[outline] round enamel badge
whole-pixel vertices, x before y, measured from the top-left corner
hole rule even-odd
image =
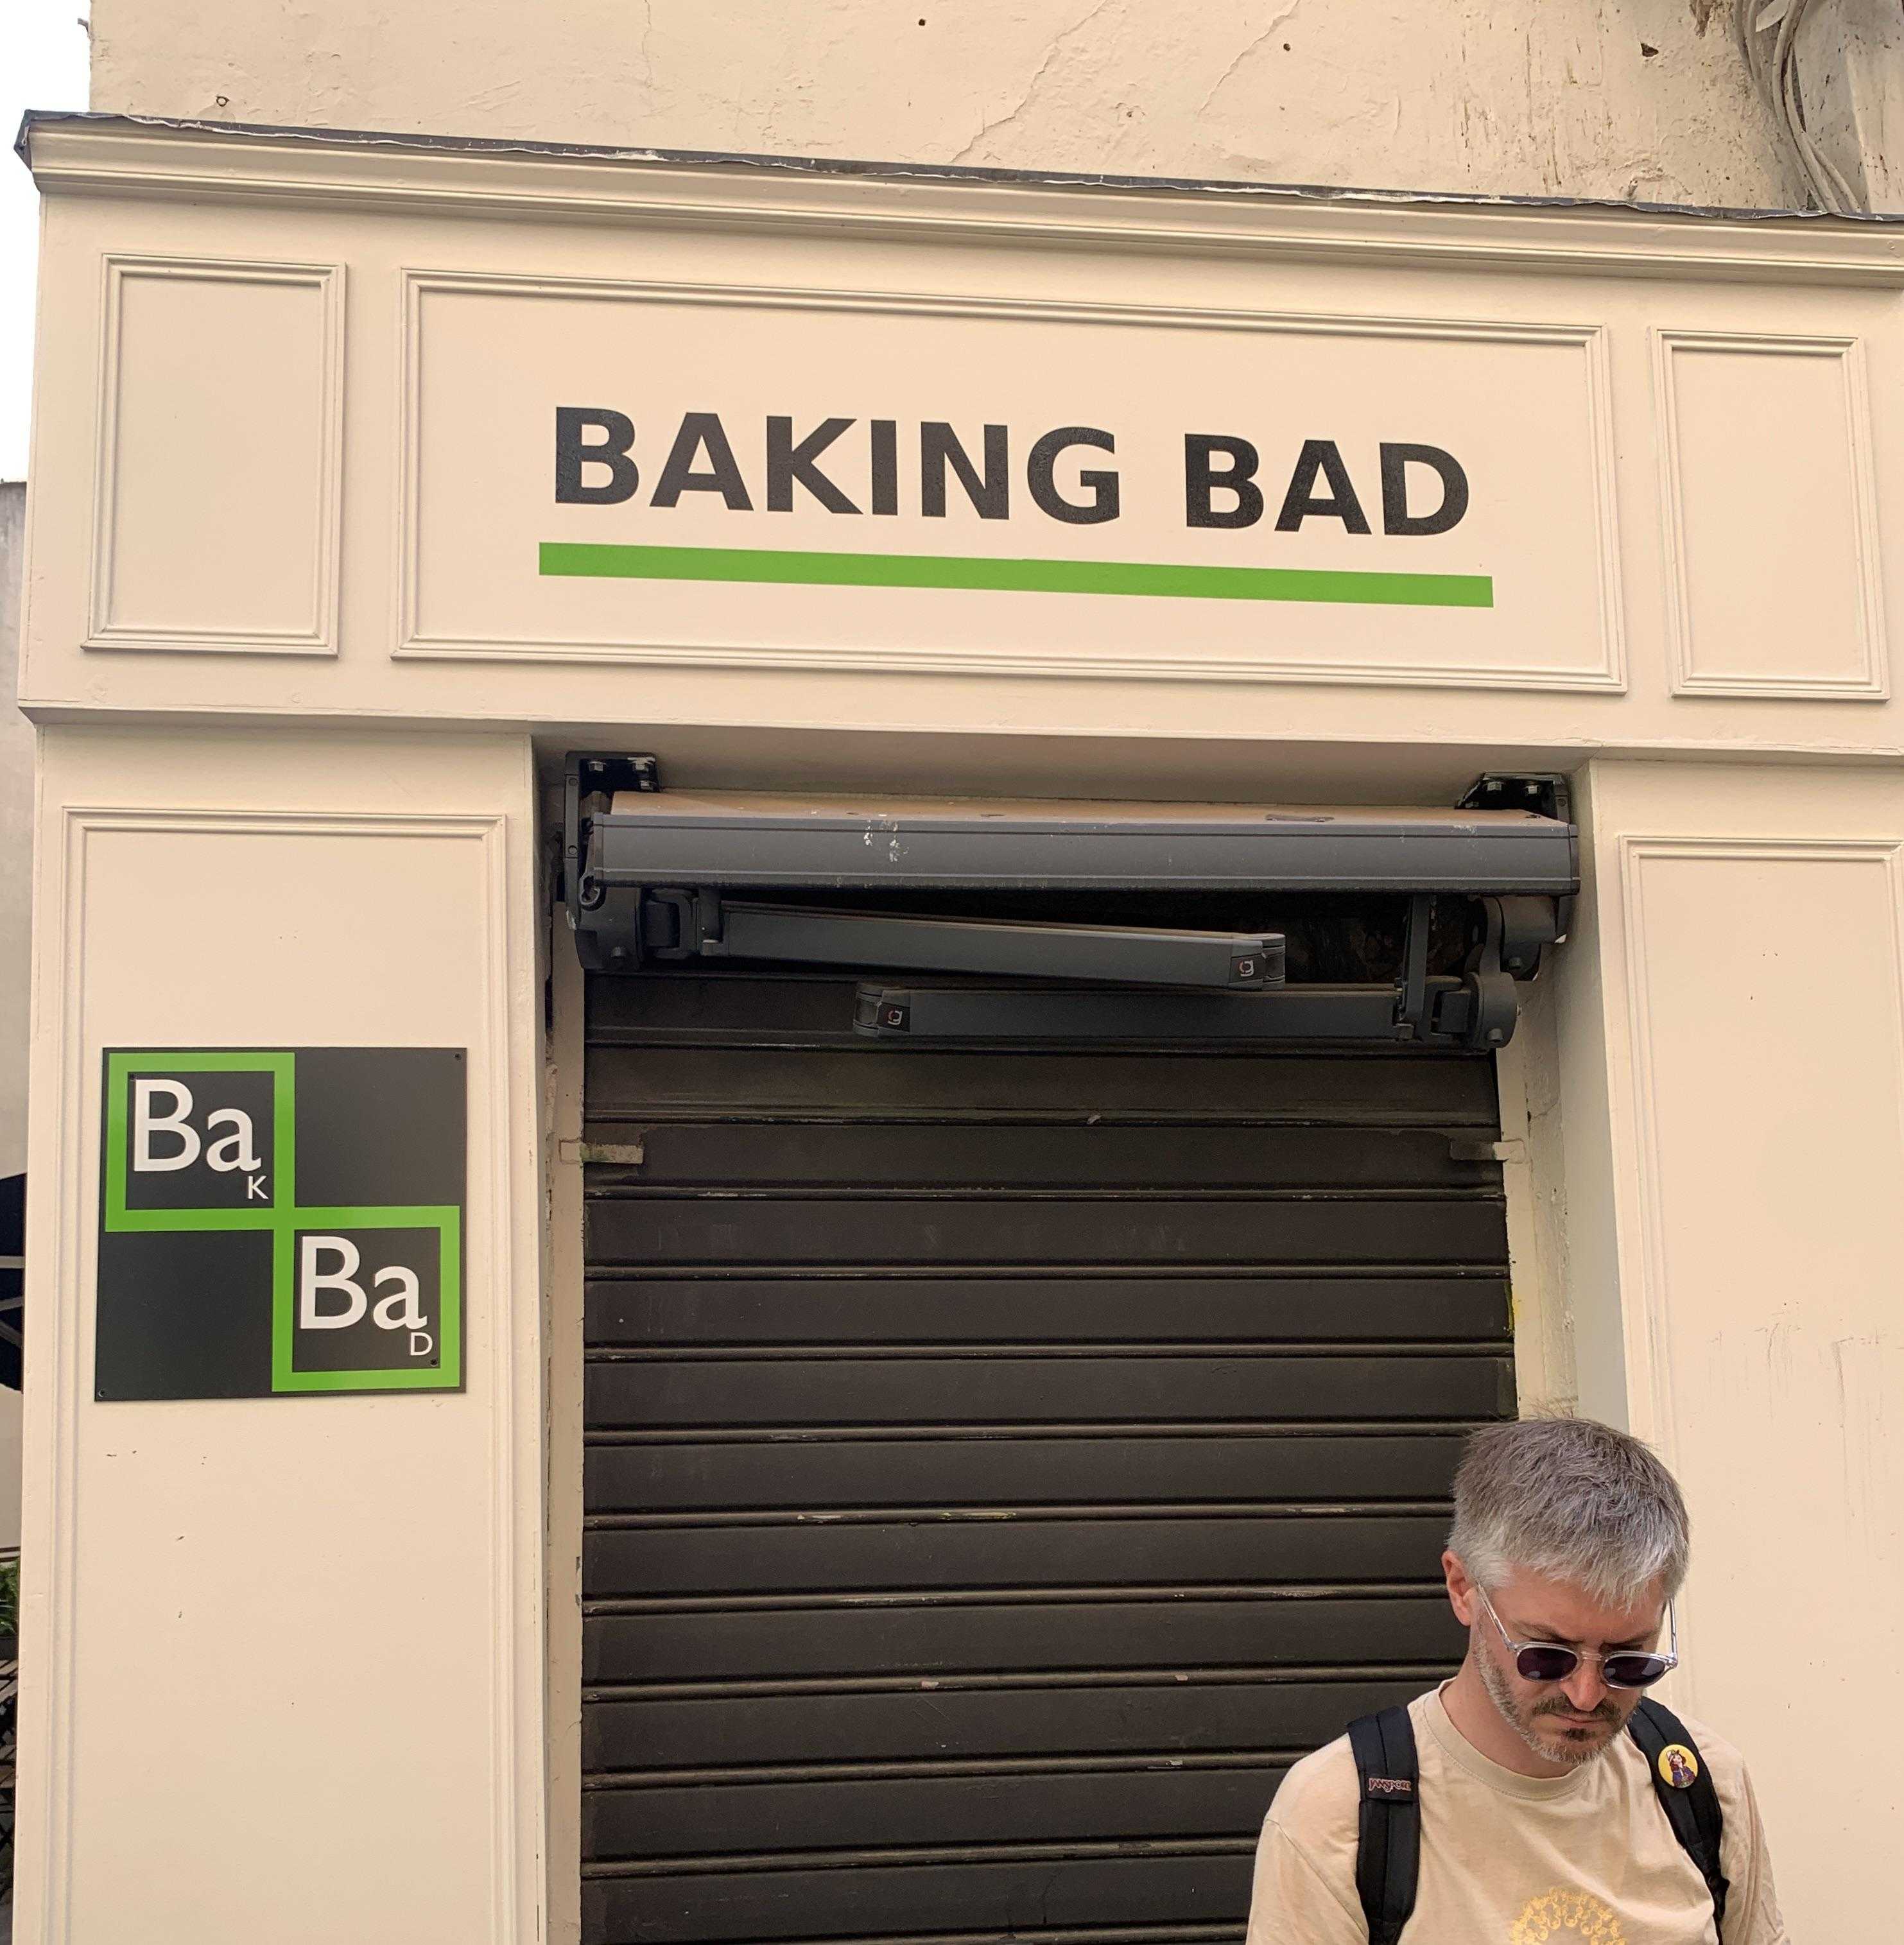
[[[1684,1745],[1674,1743],[1666,1746],[1658,1758],[1658,1768],[1662,1780],[1672,1787],[1682,1790],[1690,1788],[1697,1779],[1700,1771],[1698,1760],[1692,1751]]]

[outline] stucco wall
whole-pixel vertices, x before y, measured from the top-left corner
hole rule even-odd
[[[1789,207],[1803,200],[1747,79],[1725,0],[1211,0],[1191,8],[1149,0],[771,0],[470,1],[454,8],[381,0],[94,0],[92,104],[99,110],[239,122],[1063,170]]]

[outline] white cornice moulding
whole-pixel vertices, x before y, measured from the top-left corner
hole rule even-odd
[[[241,130],[105,117],[29,122],[21,145],[41,190],[48,195],[134,196],[734,229],[934,242],[954,239],[1061,248],[1252,255],[1437,267],[1904,288],[1904,225],[1791,214],[1761,215],[1262,189],[1246,185],[1106,184],[1015,180],[894,165],[889,174],[769,159],[690,158],[343,135],[321,130]]]

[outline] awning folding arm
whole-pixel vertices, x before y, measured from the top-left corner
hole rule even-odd
[[[926,976],[899,985],[870,979],[858,987],[854,1026],[886,1040],[1195,1041],[1382,1039],[1491,1050],[1507,1043],[1517,1021],[1517,985],[1535,976],[1545,949],[1563,939],[1579,875],[1564,778],[1483,776],[1456,812],[1277,811],[1231,806],[841,804],[769,798],[667,797],[654,757],[575,754],[567,760],[560,875],[563,899],[583,963],[592,971],[635,972],[686,961],[736,960],[830,966]],[[1401,892],[1407,901],[1400,969],[1392,982],[1288,985],[1280,934],[997,920],[773,902],[775,886],[833,893],[1124,889]],[[1456,899],[1469,912],[1471,946],[1458,971],[1428,971],[1437,898]],[[933,975],[994,982],[935,985]]]
[[[1281,936],[937,918],[867,911],[831,911],[728,899],[717,889],[658,887],[648,889],[641,902],[639,951],[644,960],[734,958],[1209,989],[1259,991],[1283,983],[1285,942]]]
[[[1554,902],[1540,899],[1483,899],[1483,935],[1460,975],[1428,975],[1426,945],[1435,900],[1424,895],[1410,902],[1403,976],[1394,983],[1284,985],[1249,994],[1167,993],[861,984],[855,995],[855,1031],[877,1039],[913,1040],[1210,1042],[1280,1040],[1400,1040],[1484,1050],[1498,1049],[1511,1038],[1517,1019],[1517,976],[1502,956],[1531,968],[1542,946],[1555,942]]]

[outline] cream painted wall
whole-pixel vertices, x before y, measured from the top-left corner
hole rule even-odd
[[[27,921],[30,908],[34,734],[31,725],[14,706],[18,684],[26,491],[23,482],[0,482],[0,1177],[18,1173],[26,1167],[26,1099],[29,958]]]
[[[1835,220],[1727,221],[1599,211],[919,181],[162,131],[110,119],[38,125],[28,146],[48,205],[42,289],[66,324],[40,350],[34,482],[35,580],[24,688],[35,710],[313,714],[584,726],[937,734],[1363,745],[1392,790],[1396,767],[1442,763],[1430,802],[1506,752],[1544,769],[1607,751],[1904,749],[1904,701],[1891,696],[1887,641],[1904,638],[1904,580],[1879,541],[1904,472],[1904,232]],[[580,398],[634,414],[649,485],[685,410],[726,412],[758,491],[767,414],[848,415],[860,452],[877,416],[1010,421],[1016,455],[1047,425],[1114,427],[1126,503],[1113,526],[1060,526],[1018,498],[1012,519],[842,522],[819,505],[557,505],[550,471],[555,409]],[[1493,609],[1222,602],[652,583],[550,575],[538,564],[542,541],[922,551],[1487,572],[1499,584]],[[1443,538],[1188,530],[1181,477],[1186,430],[1246,428],[1282,479],[1311,433],[1339,438],[1367,481],[1378,439],[1428,439],[1474,469],[1471,516]]]
[[[180,1945],[257,1938],[278,1945],[526,1945],[541,1937],[544,1741],[538,1002],[531,769],[525,741],[506,735],[396,743],[331,733],[212,736],[53,729],[45,740],[35,941],[41,997],[34,1024],[27,1495],[17,1932],[42,1945]],[[100,1049],[127,1044],[466,1046],[470,1052],[465,1392],[103,1404],[91,1396]]]
[[[159,1945],[254,1932],[276,1940],[531,1937],[542,1777],[538,1451],[537,1346],[534,960],[526,752],[513,738],[360,741],[52,729],[46,794],[64,843],[42,872],[41,962],[63,1001],[38,1023],[39,1069],[88,1103],[79,1120],[42,1115],[37,1221],[60,1241],[35,1266],[48,1330],[33,1379],[32,1556],[47,1561],[28,1613],[28,1772],[42,1781],[22,1806],[24,1934],[77,1945],[119,1937],[133,1884]],[[1904,1452],[1890,1423],[1904,1379],[1893,1266],[1904,1245],[1896,1182],[1904,1154],[1904,781],[1884,770],[1598,762],[1576,780],[1589,874],[1579,923],[1533,1008],[1508,1093],[1524,1382],[1545,1403],[1580,1402],[1658,1441],[1686,1482],[1698,1530],[1678,1700],[1744,1747],[1760,1783],[1794,1934],[1874,1945],[1890,1935],[1879,1860],[1852,1836],[1904,1804],[1816,1788],[1822,1752],[1856,1746],[1867,1700],[1850,1672],[1898,1653]],[[171,1407],[92,1405],[85,1391],[88,1266],[97,1047],[123,1036],[283,1039],[288,1016],[313,1040],[485,1035],[477,992],[500,979],[507,1003],[488,1043],[507,1051],[506,1099],[476,1135],[510,1201],[494,1259],[510,1264],[513,1380],[486,1339],[464,1399]],[[506,914],[454,863],[456,831],[506,819]],[[298,891],[269,915],[220,894],[234,858]],[[517,1930],[479,1862],[500,1816],[516,1845]],[[441,1681],[396,1682],[387,1658],[412,1626],[427,1626]],[[427,1546],[413,1512],[387,1511],[390,1478],[450,1509]],[[347,1832],[359,1862],[339,1876],[319,1840],[287,1840],[286,1803],[318,1834]],[[192,979],[155,988],[149,968],[169,947],[193,963]],[[405,1903],[419,1845],[436,1903]],[[546,1703],[567,1709],[573,1664],[565,1657]],[[370,926],[375,952],[335,942],[344,924]],[[155,1805],[146,1781],[163,1761],[175,1801]],[[561,1931],[568,1872],[547,1913]]]
[[[73,433],[36,469],[35,704],[48,725],[39,945],[23,1936],[90,1945],[120,1937],[136,1900],[154,1945],[258,1935],[528,1943],[538,1916],[542,1762],[535,992],[526,726],[658,747],[676,778],[1446,798],[1483,766],[1559,754],[1579,785],[1588,883],[1573,939],[1536,1007],[1508,1157],[1530,1397],[1567,1401],[1656,1437],[1683,1470],[1700,1524],[1681,1696],[1751,1757],[1799,1934],[1874,1945],[1890,1932],[1878,1852],[1847,1842],[1898,1802],[1814,1786],[1822,1763],[1862,1745],[1862,1694],[1841,1673],[1899,1648],[1899,710],[1877,652],[1904,590],[1887,574],[1880,513],[1904,467],[1892,245],[1846,226],[1656,223],[1637,218],[1274,204],[1275,244],[1211,229],[1237,199],[1113,199],[353,152],[259,143],[242,166],[230,142],[56,131],[47,288],[71,305],[42,359],[42,424]],[[405,275],[418,265],[529,285],[587,275],[618,294],[632,236],[650,274],[1179,307],[1275,301],[1352,315],[1576,324],[1607,336],[1614,436],[1604,455],[1621,518],[1608,681],[1597,695],[1532,678],[1516,690],[405,657],[393,595]],[[118,1037],[440,1037],[464,1022],[507,1083],[488,1096],[495,1321],[467,1397],[254,1405],[103,1407],[89,1400],[86,1374],[97,1048]],[[305,547],[263,655],[255,615],[224,611],[227,582],[167,550],[183,453],[240,515],[255,513],[216,465],[240,413],[164,428],[183,374],[218,404],[242,380],[269,403],[286,340],[245,338],[289,288],[307,315],[298,344],[310,398],[278,529]],[[1745,404],[1776,393],[1780,425],[1812,442],[1805,465],[1764,469],[1787,492],[1777,544],[1731,517]],[[1738,613],[1742,581],[1795,600],[1801,560],[1843,597],[1834,638]],[[495,726],[433,741],[353,739],[282,720],[488,714]],[[102,314],[102,257],[160,294],[116,341]],[[105,493],[94,433],[101,371],[135,408],[109,451],[124,495]],[[96,501],[153,576],[94,584]],[[1026,250],[984,226],[1000,215],[1074,226],[1064,249]],[[441,1681],[404,1685],[388,1671],[423,1617]],[[388,1480],[451,1509],[421,1544]],[[485,908],[469,859],[500,843],[501,902]],[[674,193],[704,217],[608,215]],[[85,710],[154,713],[118,730],[74,723]],[[1835,480],[1842,517],[1817,512],[1807,482]],[[254,712],[217,735],[193,713]]]
[[[1904,1787],[1882,1765],[1862,1768],[1855,1790],[1839,1789],[1844,1755],[1869,1738],[1870,1674],[1904,1656],[1903,1315],[1897,1302],[1904,1224],[1904,780],[1893,770],[1756,769],[1601,762],[1593,765],[1579,807],[1591,867],[1582,924],[1554,966],[1560,1016],[1570,1290],[1584,1409],[1618,1416],[1659,1446],[1684,1484],[1694,1518],[1694,1567],[1680,1612],[1684,1668],[1673,1680],[1677,1701],[1744,1749],[1759,1787],[1792,1936],[1877,1945],[1896,1934],[1886,1853],[1866,1838],[1904,1818]]]
[[[96,110],[249,122],[1003,167],[1762,206],[1801,207],[1803,194],[1748,79],[1721,0],[1211,0],[1195,8],[1119,0],[474,0],[452,9],[384,0],[94,0],[92,101]]]

